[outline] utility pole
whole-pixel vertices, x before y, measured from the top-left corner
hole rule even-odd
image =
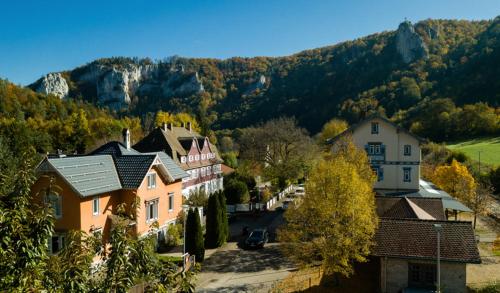
[[[440,271],[440,233],[442,228],[441,224],[434,224],[434,227],[437,233],[437,288],[436,292],[439,293],[441,293]]]

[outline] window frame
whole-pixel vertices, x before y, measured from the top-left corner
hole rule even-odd
[[[147,188],[150,189],[155,189],[156,187],[156,173],[152,172],[151,172],[147,174]],[[155,180],[150,180],[153,179]]]
[[[92,199],[92,212],[93,216],[95,216],[99,215],[100,211],[100,198],[97,196]],[[96,212],[96,208],[97,206],[97,211]],[[97,205],[96,204],[97,202]]]
[[[146,223],[150,223],[155,221],[158,220],[159,216],[159,209],[158,211],[159,203],[159,199],[157,198],[155,199],[149,200],[145,202],[146,210]],[[152,215],[151,214],[152,211]]]
[[[57,254],[63,249],[65,240],[65,236],[61,234],[52,234],[49,240],[48,246],[49,252],[51,255],[55,255]],[[54,252],[54,247],[53,242],[54,238],[57,238],[58,240],[59,248],[58,250]]]
[[[186,156],[181,156],[181,163],[186,163],[187,159],[186,161]]]
[[[406,156],[411,156],[411,153],[412,149],[411,145],[407,144],[403,146],[403,155]]]
[[[403,182],[409,182],[413,181],[411,179],[411,167],[403,167]],[[407,177],[408,174],[408,179]]]
[[[57,219],[61,219],[63,215],[62,204],[62,197],[61,195],[53,194],[48,194],[50,195],[46,196],[46,203],[52,208],[54,213],[54,217]],[[58,212],[59,209],[59,214]]]
[[[371,122],[371,134],[379,134],[379,123],[377,122]]]
[[[174,192],[169,192],[168,195],[168,208],[169,212],[173,212],[174,210],[175,199],[174,196]]]
[[[206,155],[205,154],[201,154],[201,160],[206,160]]]
[[[200,160],[200,156],[201,155],[197,154],[195,156],[195,161],[199,161]]]

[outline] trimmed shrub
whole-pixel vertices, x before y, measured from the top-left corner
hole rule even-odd
[[[220,221],[222,230],[221,237],[222,244],[229,240],[230,236],[229,230],[229,226],[227,213],[226,200],[224,193],[222,191],[218,191],[216,194],[218,197],[220,209]]]
[[[222,245],[221,240],[225,236],[221,235],[223,233],[221,223],[221,210],[220,203],[218,198],[217,193],[210,195],[208,202],[208,207],[206,213],[206,227],[205,248],[214,248],[218,247]]]
[[[197,262],[202,262],[204,258],[205,250],[203,243],[203,234],[201,225],[200,221],[199,212],[197,208],[189,210],[186,225],[186,251],[190,254],[195,256]]]

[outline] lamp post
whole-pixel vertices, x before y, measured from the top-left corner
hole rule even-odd
[[[437,291],[435,292],[440,293],[441,293],[440,271],[440,233],[442,229],[442,225],[440,224],[434,224],[434,229],[436,230],[437,234]]]

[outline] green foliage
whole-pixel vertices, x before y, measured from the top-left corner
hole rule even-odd
[[[14,153],[11,148],[0,139],[0,234],[2,238],[0,245],[0,289],[7,291],[38,291],[44,288],[45,273],[48,259],[47,241],[54,231],[54,221],[52,210],[39,205],[33,199],[30,193],[30,188],[36,178],[33,171],[34,163],[34,152],[28,147],[24,151]]]
[[[220,214],[221,230],[222,230],[220,242],[224,243],[229,240],[230,236],[229,229],[228,216],[227,212],[226,199],[223,191],[218,191],[215,193],[217,197],[218,195],[218,199],[220,206]]]
[[[200,221],[199,211],[196,207],[195,209],[190,209],[188,213],[186,225],[186,240],[185,238],[186,246],[186,250],[189,254],[194,255],[197,262],[203,262],[204,258],[205,251],[204,244],[203,233]]]
[[[228,204],[238,204],[249,203],[250,197],[247,185],[243,182],[236,179],[229,179],[224,181],[224,191],[226,199]]]
[[[174,247],[179,245],[182,243],[183,229],[182,224],[173,224],[168,226],[166,240],[166,245],[170,247]]]
[[[235,152],[229,152],[225,153],[221,153],[223,154],[221,156],[224,161],[225,162],[223,163],[232,168],[236,168],[238,167],[238,163],[237,156]]]
[[[205,246],[207,248],[216,248],[221,246],[225,241],[225,236],[226,238],[224,227],[222,221],[222,208],[218,193],[215,193],[209,196],[207,211],[206,212],[206,223]]]
[[[447,156],[446,162],[447,164],[451,164],[453,160],[456,160],[457,162],[464,163],[470,160],[470,159],[465,153],[458,151],[452,151],[448,157]]]

